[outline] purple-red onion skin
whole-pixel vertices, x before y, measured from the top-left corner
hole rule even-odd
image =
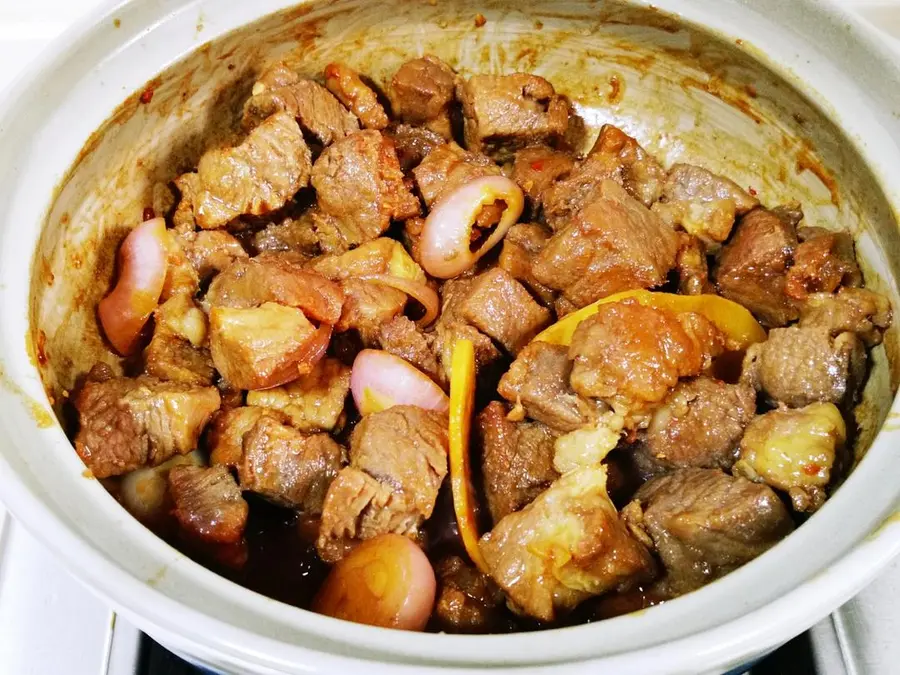
[[[168,264],[168,249],[166,245],[166,226],[163,218],[155,218],[140,224],[131,231],[120,246],[118,257],[118,278],[115,288],[98,304],[98,316],[105,335],[116,351],[123,356],[131,355],[137,351],[142,330],[157,306],[165,283]]]
[[[361,543],[334,566],[313,601],[313,611],[332,617],[369,625],[415,631],[424,629],[432,613],[436,590],[436,581],[433,569],[424,552],[408,538],[395,534],[384,534]]]
[[[427,218],[423,229],[421,243],[421,263],[426,272],[436,278],[447,279],[457,276],[469,269],[485,254],[502,240],[511,225],[518,221],[524,207],[524,194],[517,184],[503,176],[484,176],[468,182],[441,199],[432,209]],[[506,205],[498,225],[485,242],[474,253],[470,248],[472,227],[482,207],[502,200]]]
[[[351,390],[355,405],[362,415],[374,413],[396,405],[411,405],[431,410],[446,411],[449,405],[449,400],[443,390],[426,375],[401,358],[381,350],[365,349],[358,354],[354,362],[351,373]]]

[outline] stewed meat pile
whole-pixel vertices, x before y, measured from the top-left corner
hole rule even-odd
[[[245,585],[317,612],[380,626],[470,633],[536,629],[604,614],[636,593],[657,602],[695,590],[763,554],[820,508],[850,467],[854,414],[871,356],[892,324],[891,302],[864,285],[852,238],[835,222],[806,223],[801,204],[772,204],[749,187],[693,163],[666,165],[623,130],[606,123],[583,149],[574,105],[546,79],[529,73],[462,75],[433,55],[405,62],[386,82],[375,82],[341,62],[311,80],[278,63],[261,72],[236,124],[233,145],[208,149],[190,172],[171,178],[175,207],[136,223],[119,248],[118,277],[96,310],[110,351],[69,396],[76,453],[133,514],[194,558]]]

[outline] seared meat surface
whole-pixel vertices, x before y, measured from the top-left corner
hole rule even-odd
[[[192,466],[176,466],[168,474],[169,489],[175,505],[174,513],[178,521],[187,532],[204,542],[216,544],[236,544],[242,539],[248,516],[249,508],[231,474],[222,466],[208,468]]]
[[[780,327],[797,318],[798,312],[795,301],[786,292],[787,271],[792,262],[798,242],[794,226],[790,221],[773,211],[757,208],[750,212],[741,219],[732,238],[719,254],[715,274],[715,280],[722,295],[750,309],[760,321],[769,326]]]
[[[553,467],[554,443],[559,434],[540,422],[509,422],[507,407],[496,401],[489,404],[476,418],[476,429],[482,452],[482,472],[486,502],[492,519],[495,524],[507,515],[521,509],[547,488],[560,475]]]
[[[736,569],[769,549],[794,529],[787,509],[769,487],[730,476],[717,469],[684,469],[653,479],[639,489],[632,504],[625,511],[628,524],[648,545],[652,545],[662,561],[666,572],[660,584],[670,595],[679,595],[696,589]]]
[[[87,381],[73,399],[80,427],[74,441],[76,450],[96,478],[121,475],[147,464],[158,465],[177,454],[185,454],[197,448],[200,435],[210,418],[220,408],[220,396],[216,389],[160,380],[149,375],[136,378],[113,377],[107,368],[95,367]]]
[[[406,62],[397,71],[390,82],[389,93],[394,113],[403,121],[412,125],[419,125],[449,140],[452,134],[451,123],[451,110],[455,97],[456,75],[450,67],[435,56],[425,55],[424,57]]]

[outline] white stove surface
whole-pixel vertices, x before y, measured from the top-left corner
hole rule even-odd
[[[112,611],[109,606],[71,576],[0,506],[0,675],[136,675],[140,632]],[[900,610],[895,599],[900,597],[900,561],[895,562],[889,570],[871,586],[810,631],[817,673],[824,675],[896,675],[900,670]],[[0,96],[22,67],[60,33],[102,0],[0,0]],[[891,36],[900,55],[900,0],[840,0]]]

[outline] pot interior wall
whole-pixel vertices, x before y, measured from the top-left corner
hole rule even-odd
[[[527,71],[544,76],[572,100],[585,124],[581,143],[588,148],[603,123],[612,122],[631,134],[667,166],[679,161],[700,164],[756,191],[766,206],[800,200],[810,225],[850,230],[856,238],[868,285],[890,295],[896,303],[900,244],[894,218],[878,183],[849,139],[844,137],[828,115],[758,60],[752,45],[727,41],[655,10],[622,3],[581,0],[544,0],[522,3],[412,0],[390,4],[353,0],[311,2],[265,18],[204,45],[167,69],[128,99],[90,139],[61,185],[50,209],[33,266],[31,322],[35,353],[57,413],[79,377],[98,360],[120,365],[98,332],[94,306],[107,291],[113,274],[115,248],[149,205],[161,211],[172,199],[169,181],[195,166],[204,148],[236,140],[241,108],[259,71],[280,58],[301,72],[317,78],[328,61],[344,61],[383,86],[403,60],[432,52],[462,73]],[[885,420],[899,378],[896,334],[892,330],[884,348],[877,348],[864,402],[859,411],[859,456]],[[488,20],[479,28],[474,21],[479,12]]]

